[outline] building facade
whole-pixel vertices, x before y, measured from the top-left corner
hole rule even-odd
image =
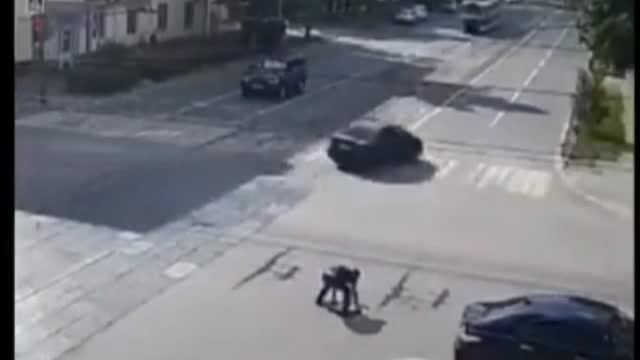
[[[34,53],[33,32],[31,16],[40,7],[44,5],[42,0],[15,0],[14,5],[14,63],[19,64],[31,62],[34,57]]]
[[[107,44],[119,44],[129,46],[139,45],[155,41],[160,42],[194,36],[205,36],[219,30],[228,22],[229,12],[226,6],[215,0],[47,0],[46,7],[47,35],[44,50],[45,60],[52,62],[57,62],[60,66],[71,65],[75,56],[94,51]],[[28,2],[38,0],[16,0],[16,4],[21,1],[24,6],[16,6],[16,18],[23,17],[23,21],[16,21],[16,45],[14,50],[16,59],[31,59],[33,55],[32,25],[27,13]]]

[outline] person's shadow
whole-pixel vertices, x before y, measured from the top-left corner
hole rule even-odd
[[[346,327],[353,332],[360,335],[373,335],[378,334],[387,323],[385,320],[372,318],[364,314],[362,310],[351,310],[347,315],[330,306],[327,309],[341,318]],[[367,308],[363,306],[362,309]]]

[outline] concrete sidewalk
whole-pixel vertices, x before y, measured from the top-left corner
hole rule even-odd
[[[628,217],[632,215],[634,210],[634,177],[633,164],[630,169],[602,168],[597,167],[593,168],[572,166],[565,170],[564,174],[569,186],[584,198],[604,208]]]

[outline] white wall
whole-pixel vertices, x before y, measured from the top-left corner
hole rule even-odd
[[[164,3],[168,4],[167,28],[164,30],[157,30],[156,34],[159,41],[195,35],[203,35],[206,23],[204,14],[205,8],[205,2],[201,0],[152,0],[152,8],[157,9],[159,4]],[[185,5],[188,1],[192,1],[194,4],[194,15],[193,26],[189,29],[185,29],[184,25]],[[157,14],[155,17],[157,21]]]
[[[33,60],[32,29],[31,21],[28,18],[27,8],[28,6],[28,0],[15,0],[14,15],[14,62],[16,63],[27,62]]]
[[[153,32],[155,28],[155,14],[151,13],[138,13],[136,33],[132,34],[127,34],[127,10],[123,7],[116,7],[106,10],[105,19],[105,33],[103,41],[109,42],[113,42],[126,45],[134,45],[140,43],[142,39],[148,41],[149,37]]]

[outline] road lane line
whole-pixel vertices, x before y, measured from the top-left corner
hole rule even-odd
[[[541,67],[536,67],[530,74],[527,78],[523,84],[523,88],[527,88],[530,84],[531,82],[537,75],[538,74]],[[511,102],[513,103],[519,96],[521,91],[521,89],[517,91]]]
[[[490,124],[488,125],[491,127],[493,127],[498,124],[498,123],[506,114],[506,112],[504,111],[500,111],[494,118]]]
[[[516,91],[510,100],[511,105],[521,96],[522,90],[527,88],[533,80],[538,74],[541,69],[545,66],[546,62],[552,55],[554,51],[566,35],[568,28],[565,28],[560,35],[554,42],[551,49],[547,50],[547,54],[538,64],[532,71],[524,82],[522,86]],[[495,127],[499,122],[505,115],[505,111],[500,111],[489,125],[491,127]]]
[[[538,27],[533,29],[515,45],[504,54],[497,59],[481,72],[469,81],[468,85],[474,85],[490,72],[518,50],[526,43],[532,39],[540,30],[543,26],[547,24],[550,20],[559,11],[554,11],[554,14],[548,16]],[[431,119],[442,111],[444,107],[448,105],[461,95],[468,90],[468,87],[463,87],[454,93],[435,109],[408,127],[412,131],[416,131]]]

